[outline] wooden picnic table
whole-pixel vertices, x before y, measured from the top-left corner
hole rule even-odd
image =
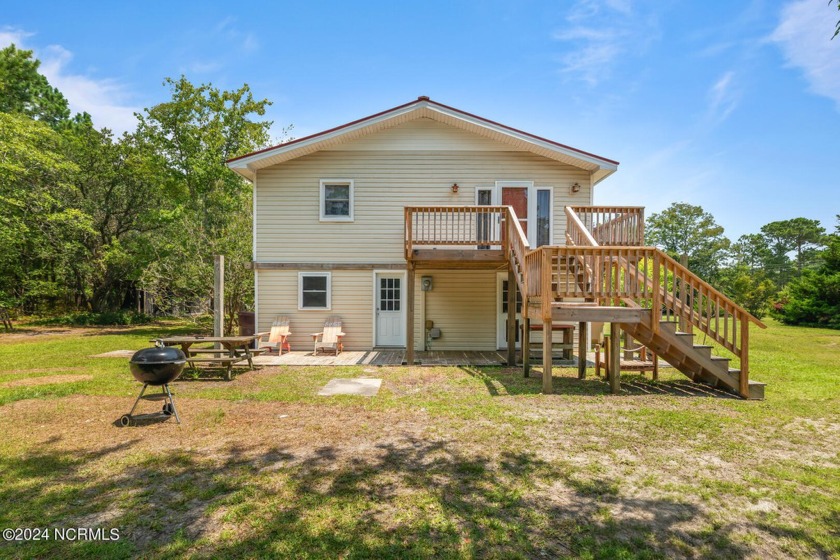
[[[262,352],[251,348],[254,342],[269,333],[262,332],[253,335],[225,336],[220,337],[210,336],[175,336],[155,339],[151,342],[161,343],[165,346],[180,346],[185,355],[190,366],[194,368],[196,363],[219,364],[226,368],[225,379],[230,381],[232,365],[247,361],[251,370],[257,369],[253,362],[253,357]],[[194,344],[207,343],[219,344],[222,348],[192,348]],[[211,354],[213,357],[198,357],[202,354]]]

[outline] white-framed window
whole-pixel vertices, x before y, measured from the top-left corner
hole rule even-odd
[[[529,236],[533,241],[532,246],[536,247],[553,244],[553,187],[534,187],[534,206],[533,215],[537,218],[533,221],[534,233],[529,232]]]
[[[331,309],[331,272],[299,272],[299,310],[327,310]]]
[[[354,221],[354,181],[347,179],[322,179],[320,182],[320,221]]]

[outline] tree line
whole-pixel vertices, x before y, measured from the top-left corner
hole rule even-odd
[[[195,86],[185,77],[164,80],[170,99],[136,114],[136,129],[116,137],[107,129],[97,129],[88,114],[71,115],[67,100],[41,73],[32,52],[11,46],[0,51],[0,305],[28,314],[52,315],[77,311],[104,313],[137,308],[140,293],[153,297],[155,312],[170,314],[206,311],[212,294],[214,254],[224,254],[227,260],[225,310],[232,326],[238,311],[253,304],[253,276],[246,266],[251,261],[252,193],[250,185],[224,166],[226,160],[268,145],[271,121],[261,120],[271,101],[255,99],[247,85],[225,92],[208,84]],[[788,323],[840,328],[840,214],[835,231],[828,234],[817,220],[798,218],[770,223],[732,243],[712,215],[697,206],[676,202],[662,212],[651,215],[646,222],[646,243],[659,246],[677,259],[686,254],[689,268],[756,316],[770,314]]]
[[[688,268],[721,291],[758,318],[768,314],[788,324],[840,328],[840,213],[833,232],[827,232],[819,221],[802,217],[768,223],[760,228],[760,232],[743,235],[732,243],[724,234],[724,228],[717,224],[713,216],[701,207],[683,203],[673,203],[670,207],[646,219],[646,243],[658,246],[677,259],[687,255]]]
[[[251,259],[251,186],[226,168],[225,160],[268,145],[270,121],[260,120],[271,102],[254,98],[248,86],[226,92],[209,85],[194,85],[184,77],[164,80],[170,99],[136,114],[136,128],[117,137],[108,129],[97,129],[87,113],[71,115],[66,98],[39,72],[39,62],[31,52],[12,45],[0,51],[0,305],[28,314],[52,315],[82,310],[97,313],[136,308],[140,292],[153,299],[156,312],[173,314],[206,310],[212,290],[213,254],[225,254],[227,262],[225,310],[231,317],[253,300],[253,278],[246,265]]]

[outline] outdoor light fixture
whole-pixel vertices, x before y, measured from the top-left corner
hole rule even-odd
[[[575,182],[571,187],[571,191],[574,193],[576,193],[580,191],[581,187],[579,184],[580,183]]]
[[[453,184],[451,187],[451,191],[454,193],[458,193],[459,189],[459,185],[457,183],[453,183]]]

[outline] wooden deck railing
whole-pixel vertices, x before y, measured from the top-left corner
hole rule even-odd
[[[644,245],[644,207],[592,206],[569,206],[567,210],[567,216],[570,211],[576,215],[584,230],[589,232],[598,245],[623,246],[639,246]],[[577,246],[581,243],[573,243]]]
[[[411,252],[415,246],[455,246],[461,248],[469,246],[502,249],[502,223],[507,211],[506,206],[430,206],[426,207],[405,207],[405,230],[406,258],[410,258]]]
[[[411,259],[412,252],[416,246],[454,247],[459,248],[474,247],[478,249],[496,249],[505,251],[505,257],[513,260],[520,292],[524,294],[524,257],[530,249],[530,245],[513,208],[509,206],[429,206],[427,207],[405,207],[405,259]]]

